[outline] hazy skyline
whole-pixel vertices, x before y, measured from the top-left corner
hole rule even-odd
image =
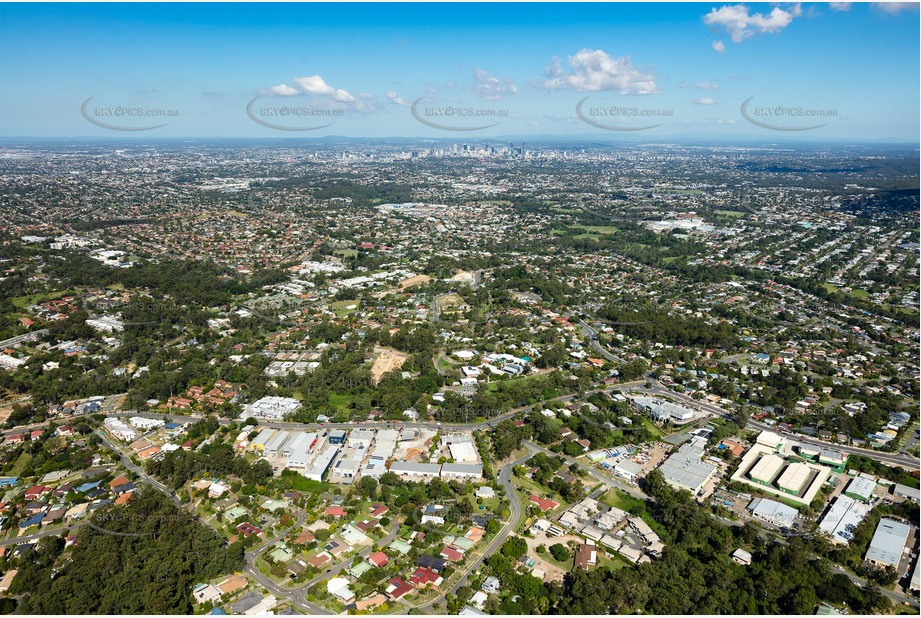
[[[0,136],[77,137],[320,137],[326,135],[361,137],[456,137],[458,141],[503,136],[596,134],[602,139],[754,138],[843,139],[917,142],[919,130],[918,5],[786,3],[697,3],[693,4],[580,4],[222,5],[200,4],[138,5],[1,5],[0,50],[8,61],[0,70],[5,97],[0,102]]]

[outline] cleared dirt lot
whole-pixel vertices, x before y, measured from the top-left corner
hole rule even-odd
[[[375,360],[371,369],[372,377],[374,384],[378,383],[383,375],[390,371],[400,368],[410,356],[410,355],[387,348],[375,348],[375,351],[378,355]]]
[[[405,279],[399,282],[398,286],[402,290],[418,285],[428,283],[432,280],[428,275],[416,275],[416,276]]]
[[[535,560],[535,564],[534,568],[544,570],[545,574],[544,581],[561,581],[568,570],[564,570],[549,561],[542,559],[541,554],[537,553],[536,548],[541,545],[547,546],[549,552],[549,547],[554,544],[559,543],[565,546],[570,541],[574,541],[580,543],[585,542],[577,536],[567,534],[557,537],[548,536],[542,533],[535,533],[534,538],[522,537],[527,541],[528,547],[528,556]]]

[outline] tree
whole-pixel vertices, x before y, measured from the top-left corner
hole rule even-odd
[[[378,485],[377,480],[371,477],[364,476],[359,480],[358,487],[359,493],[366,498],[373,499],[376,493]]]
[[[501,547],[501,554],[506,557],[516,559],[520,557],[526,553],[528,546],[526,540],[520,537],[515,536],[507,538]]]

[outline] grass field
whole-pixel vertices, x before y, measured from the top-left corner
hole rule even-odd
[[[314,494],[326,492],[329,488],[328,483],[320,482],[298,475],[293,477],[292,490],[308,493],[314,493]]]
[[[499,389],[499,385],[503,383],[518,382],[525,382],[542,377],[540,374],[532,374],[534,375],[522,376],[505,380],[501,380],[491,381],[487,386],[487,392],[495,392]]]
[[[723,210],[717,210],[714,214],[725,217],[738,218],[744,217],[746,213],[741,211]]]
[[[9,472],[7,476],[19,476],[31,460],[32,457],[31,454],[23,452],[20,456],[15,463]]]
[[[339,256],[348,258],[349,257],[353,257],[358,255],[358,251],[354,249],[339,249],[333,251],[334,255],[338,255]]]
[[[825,282],[821,284],[823,288],[827,290],[829,293],[833,293],[837,292],[839,288],[836,286],[832,284]]]
[[[632,507],[644,505],[644,501],[622,492],[616,489],[610,489],[600,500],[608,506],[617,508],[628,512]]]
[[[865,290],[861,289],[852,289],[849,295],[854,298],[861,299],[869,297],[870,293]]]
[[[360,305],[360,300],[345,300],[343,301],[337,301],[328,304],[329,310],[334,312],[337,317],[342,317],[356,311]]]
[[[572,231],[581,231],[582,233],[577,235],[576,238],[587,237],[592,237],[597,239],[604,235],[610,235],[618,232],[618,228],[611,226],[591,226],[578,224],[568,226],[562,229],[557,229],[551,230],[551,234],[558,235],[562,235]]]
[[[52,291],[50,292],[40,293],[24,296],[11,298],[10,301],[13,305],[19,309],[23,309],[28,306],[37,304],[48,301],[57,299],[64,296],[76,293],[72,291]]]
[[[347,394],[329,394],[329,402],[330,406],[334,407],[340,410],[346,410],[351,402],[353,397]]]
[[[649,420],[643,417],[643,423],[646,428],[653,434],[658,437],[665,435],[664,431]]]

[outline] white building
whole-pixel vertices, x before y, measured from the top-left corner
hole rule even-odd
[[[104,424],[109,432],[118,439],[128,442],[135,440],[137,436],[137,432],[117,418],[109,417],[105,419]]]
[[[281,420],[297,411],[301,406],[300,402],[291,398],[268,396],[262,398],[255,402],[246,406],[242,418],[247,418],[252,417],[276,420]]]
[[[400,461],[396,461],[391,464],[390,471],[404,479],[413,481],[428,480],[439,476],[441,471],[441,466],[437,464],[416,463]]]
[[[162,427],[165,425],[165,421],[158,419],[153,419],[136,416],[129,418],[129,423],[135,427],[145,431]]]
[[[474,480],[478,480],[482,478],[483,466],[479,464],[446,463],[441,466],[441,471],[440,475],[442,479]]]
[[[315,458],[309,471],[302,473],[307,478],[318,481],[323,481],[335,457],[340,449],[340,445],[329,445]]]

